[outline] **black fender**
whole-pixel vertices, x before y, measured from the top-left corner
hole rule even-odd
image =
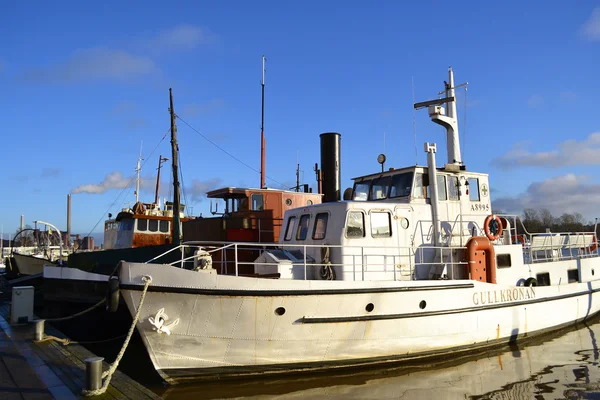
[[[529,277],[525,282],[524,286],[528,286],[526,287],[533,286],[538,286],[538,284],[536,279],[532,277]]]
[[[111,276],[108,281],[108,289],[106,295],[106,301],[105,305],[106,307],[106,311],[111,312],[116,312],[118,308],[120,295],[120,289],[119,291],[120,284],[118,276]]]

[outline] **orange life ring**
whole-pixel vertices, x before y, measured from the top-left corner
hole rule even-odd
[[[590,252],[590,253],[595,251],[597,248],[597,238],[594,234],[592,243],[589,248],[585,249],[585,248],[580,249],[583,251],[587,251],[586,250]]]
[[[521,243],[523,247],[524,245],[525,247],[525,240],[523,235],[518,234],[517,236],[513,235],[511,238],[512,242],[515,244]]]
[[[502,223],[500,218],[496,215],[491,215],[487,216],[484,222],[484,231],[489,240],[494,241],[499,239],[499,238],[502,234]],[[490,229],[490,225],[491,221],[495,221],[496,222],[497,230],[496,234],[493,234]]]

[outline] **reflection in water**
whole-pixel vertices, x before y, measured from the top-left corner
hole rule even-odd
[[[174,386],[164,390],[157,389],[167,399],[195,398],[226,399],[315,399],[319,398],[356,399],[559,399],[600,398],[600,372],[598,364],[599,352],[596,342],[596,332],[600,330],[600,317],[596,317],[586,324],[548,336],[532,339],[521,345],[516,344],[491,352],[445,361],[434,368],[430,365],[374,369],[364,372],[333,375],[301,376],[296,379],[291,378],[247,381],[223,381],[216,383]]]

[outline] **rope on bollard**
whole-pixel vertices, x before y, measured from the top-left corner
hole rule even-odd
[[[142,279],[145,283],[137,311],[130,328],[126,339],[121,349],[114,362],[110,365],[109,369],[102,374],[102,378],[104,379],[103,385],[99,389],[91,390],[82,389],[82,395],[87,396],[96,396],[105,393],[109,386],[112,376],[116,370],[120,361],[123,356],[132,336],[141,313],[142,306],[144,302],[148,287],[152,281],[152,277],[148,275],[142,277]]]

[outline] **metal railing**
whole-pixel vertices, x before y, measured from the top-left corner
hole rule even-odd
[[[313,245],[218,242],[187,242],[147,261],[149,263],[158,260],[171,253],[179,251],[182,256],[168,265],[192,270],[197,267],[198,254],[211,254],[213,267],[221,274],[252,276],[269,278],[281,276],[281,270],[287,270],[286,278],[297,279],[315,279],[323,268],[331,268],[337,277],[341,274],[342,280],[418,280],[419,267],[426,267],[421,273],[421,279],[438,279],[451,278],[455,274],[461,275],[452,268],[458,267],[466,272],[465,247],[431,246],[407,247],[372,246]],[[281,261],[270,261],[265,257],[260,258],[267,251],[274,255],[271,259]],[[272,269],[271,273],[259,273],[255,271]],[[328,257],[322,256],[327,251]]]

